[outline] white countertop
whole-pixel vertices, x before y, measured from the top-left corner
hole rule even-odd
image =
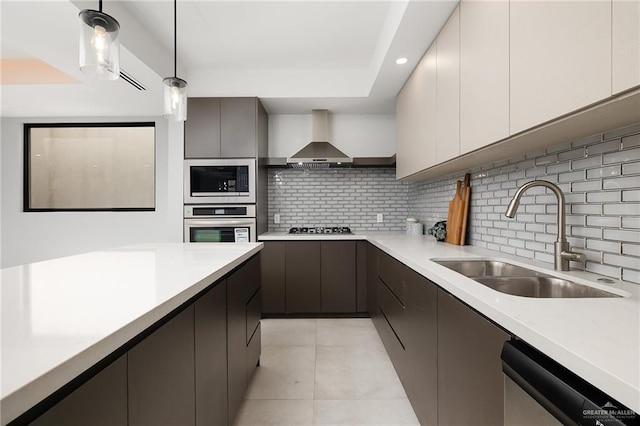
[[[1,424],[5,424],[18,416],[124,344],[259,251],[262,247],[262,243],[208,244],[159,243],[135,245],[84,254],[3,269],[0,282],[2,331],[1,338]]]
[[[533,346],[584,379],[640,414],[640,285],[619,281],[609,285],[595,282],[599,275],[579,271],[561,272],[552,271],[548,264],[529,260],[470,246],[457,246],[439,242],[429,236],[409,236],[401,232],[369,232],[350,236],[330,235],[301,236],[282,233],[269,233],[259,236],[259,241],[280,240],[333,240],[352,239],[368,241],[435,283],[510,332]],[[474,257],[506,259],[510,262],[570,279],[575,282],[586,284],[625,296],[620,298],[540,299],[514,296],[497,292],[430,260],[434,258],[466,259]]]

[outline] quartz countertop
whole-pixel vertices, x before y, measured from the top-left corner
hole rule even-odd
[[[1,294],[1,316],[2,324],[1,347],[1,424],[5,424],[18,416],[124,344],[258,252],[263,243],[208,244],[157,243],[134,245],[2,269]]]
[[[525,341],[587,381],[640,414],[640,285],[617,280],[612,284],[603,284],[596,281],[601,276],[581,271],[558,272],[547,264],[471,246],[457,246],[435,241],[432,236],[410,236],[402,232],[369,232],[344,236],[335,234],[310,236],[271,232],[258,237],[259,241],[280,240],[366,240],[438,285],[514,335]],[[436,263],[430,259],[452,259],[489,258],[506,260],[512,263],[558,276],[624,296],[619,298],[541,299],[514,296],[498,292]]]

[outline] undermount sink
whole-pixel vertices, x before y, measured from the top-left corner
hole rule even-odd
[[[524,297],[539,298],[587,298],[622,297],[616,294],[561,278],[505,262],[492,260],[441,260],[431,259],[435,262],[482,284],[494,290],[507,294]]]

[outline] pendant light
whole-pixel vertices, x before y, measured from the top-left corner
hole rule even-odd
[[[120,26],[117,20],[109,15],[102,12],[102,0],[99,0],[99,10],[84,9],[78,14],[81,21],[80,36],[79,63],[80,70],[84,73],[95,78],[105,80],[115,80],[119,78],[120,71],[119,58],[119,41],[118,34]]]
[[[186,89],[187,85],[186,81],[177,77],[177,0],[174,0],[174,76],[163,79],[164,89],[164,118],[171,119],[177,121],[185,121],[187,117],[187,93]]]

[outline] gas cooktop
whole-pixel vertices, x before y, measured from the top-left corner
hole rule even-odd
[[[289,229],[289,234],[352,234],[352,233],[349,227],[294,227]]]

